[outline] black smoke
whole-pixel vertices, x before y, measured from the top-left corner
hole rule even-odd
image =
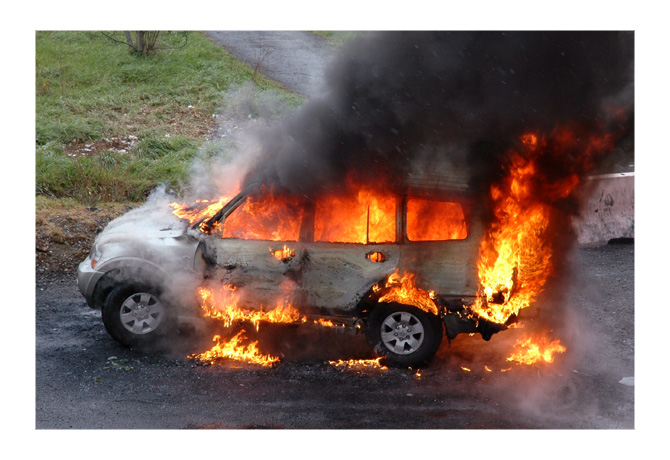
[[[524,131],[549,131],[565,122],[578,122],[586,131],[611,129],[611,108],[624,111],[628,129],[632,124],[633,100],[633,34],[627,32],[427,32],[371,32],[348,44],[328,70],[323,96],[309,101],[292,117],[276,127],[263,138],[261,161],[253,168],[246,180],[277,184],[299,193],[310,193],[341,184],[349,174],[374,175],[400,181],[419,161],[448,159],[452,164],[468,166],[475,171],[473,182],[484,184],[496,179],[505,154]],[[581,154],[577,145],[574,151],[561,153],[563,162]],[[546,168],[561,168],[549,163]]]

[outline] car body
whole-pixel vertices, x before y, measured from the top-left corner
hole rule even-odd
[[[179,316],[194,312],[193,288],[202,284],[232,286],[239,294],[240,307],[255,309],[276,304],[278,296],[288,296],[293,307],[306,314],[339,320],[342,324],[364,329],[371,346],[392,365],[408,366],[425,364],[435,354],[445,333],[450,339],[463,332],[480,332],[486,340],[502,326],[468,316],[466,307],[476,299],[478,289],[477,262],[478,246],[484,232],[481,216],[466,187],[420,182],[384,191],[384,201],[370,194],[361,208],[361,193],[308,197],[284,194],[258,184],[249,185],[213,215],[192,223],[171,213],[167,205],[151,215],[144,209],[134,210],[110,223],[97,238],[90,255],[78,267],[78,286],[90,306],[102,309],[105,327],[116,340],[128,345],[141,345],[172,329]],[[391,295],[403,274],[410,274],[411,286],[429,305]],[[265,205],[278,197],[282,198],[274,208]],[[358,227],[358,233],[347,235],[352,227]],[[263,214],[256,213],[262,206]]]

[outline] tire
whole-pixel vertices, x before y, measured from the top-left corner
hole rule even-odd
[[[102,317],[105,328],[114,339],[126,346],[142,346],[156,343],[157,339],[166,335],[174,329],[174,318],[170,308],[160,297],[160,290],[152,286],[136,283],[120,285],[113,289],[106,298],[102,308]]]
[[[441,343],[443,334],[443,328],[439,317],[412,306],[394,303],[381,304],[372,310],[367,320],[366,337],[378,356],[383,356],[385,364],[394,367],[416,367],[426,365],[437,351]]]

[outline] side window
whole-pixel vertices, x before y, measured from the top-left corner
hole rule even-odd
[[[396,241],[396,199],[394,195],[366,190],[362,190],[357,193],[347,195],[329,196],[320,197],[316,203],[315,212],[314,241],[323,242],[356,243],[364,244],[371,243],[384,243]]]
[[[411,241],[440,241],[465,239],[467,235],[467,228],[463,209],[460,203],[411,198],[407,202],[407,238]]]
[[[270,193],[263,193],[259,195],[251,195],[225,219],[223,225],[218,228],[222,238],[234,238],[256,240],[287,241],[298,241],[299,237],[303,211],[303,203],[299,198],[284,196],[274,196]]]

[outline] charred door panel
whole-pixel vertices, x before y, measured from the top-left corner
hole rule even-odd
[[[397,267],[400,257],[400,247],[395,244],[372,244],[368,245],[340,243],[313,243],[305,253],[305,263],[301,270],[302,276],[302,285],[305,291],[308,303],[312,306],[338,311],[350,311],[354,310],[360,299],[375,284],[394,272]]]
[[[417,274],[417,286],[427,290],[433,290],[439,295],[464,297],[477,295],[478,283],[477,266],[479,242],[483,234],[483,227],[475,221],[469,228],[467,238],[462,240],[442,241],[407,242],[401,246],[401,262],[399,268],[401,272],[406,269]]]
[[[236,287],[242,304],[247,307],[256,309],[273,307],[282,302],[297,306],[301,304],[303,296],[300,291],[300,269],[304,251],[298,248],[298,243],[292,242],[286,243],[282,242],[234,239],[218,239],[214,242],[216,249],[216,266],[215,273],[212,278],[215,282]]]

